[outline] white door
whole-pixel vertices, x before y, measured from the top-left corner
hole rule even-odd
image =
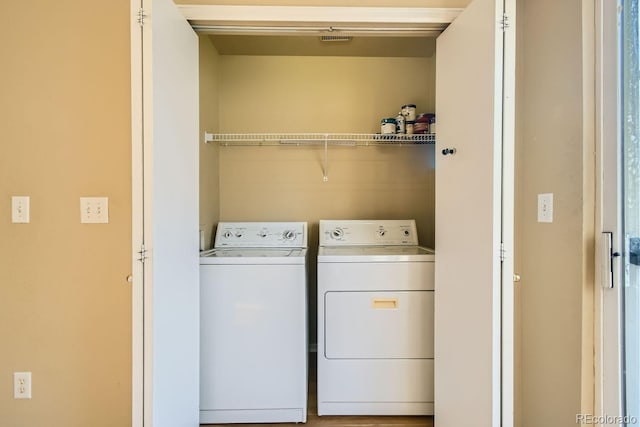
[[[598,303],[597,329],[600,333],[596,362],[598,370],[597,380],[596,413],[602,424],[621,426],[636,425],[640,419],[640,169],[640,93],[638,83],[640,79],[640,17],[637,0],[621,0],[617,2],[598,1],[598,40],[600,44],[597,48],[598,75],[598,164],[600,168],[599,215],[598,276],[600,285],[596,294]]]
[[[438,427],[469,425],[492,427],[513,425],[513,289],[513,122],[515,13],[514,2],[499,0],[474,0],[437,39],[436,91],[437,137],[436,217],[435,376],[435,415]],[[504,32],[501,23],[505,6],[510,24]]]
[[[141,252],[145,262],[134,261],[134,367],[133,426],[197,426],[199,417],[199,296],[198,141],[199,126],[198,38],[171,0],[143,0],[140,12],[140,0],[132,0],[133,21],[143,21],[132,26],[133,158],[133,222],[134,252]],[[138,100],[137,91],[143,94]]]

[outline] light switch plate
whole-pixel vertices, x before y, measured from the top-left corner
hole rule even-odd
[[[108,197],[80,197],[80,213],[81,223],[109,223],[108,210]]]
[[[14,399],[31,399],[32,395],[31,384],[31,372],[14,372]]]
[[[537,216],[538,222],[543,223],[553,223],[553,193],[544,193],[542,194],[538,194],[538,209]]]
[[[12,223],[30,223],[30,196],[12,196]]]

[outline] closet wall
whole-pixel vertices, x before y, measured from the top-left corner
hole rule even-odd
[[[433,203],[434,163],[432,146],[328,147],[327,183],[323,181],[324,148],[291,146],[279,147],[220,147],[220,198],[222,219],[305,220],[315,224],[320,218],[415,218],[419,224],[421,243],[433,245]],[[291,57],[264,56],[223,56],[221,61],[220,132],[378,132],[381,117],[395,117],[401,105],[414,102],[420,111],[434,111],[435,58]]]
[[[204,132],[218,132],[219,112],[218,106],[219,90],[219,69],[220,57],[208,36],[199,36],[199,48],[200,114],[199,118],[200,128],[200,179],[199,183],[200,197],[200,228],[203,232],[204,242],[204,247],[208,248],[212,246],[213,233],[216,225],[219,220],[219,197],[218,148],[216,144],[204,144]]]
[[[330,146],[328,152],[328,181],[323,183],[324,147],[281,146],[273,147],[261,146],[245,147],[204,144],[201,151],[201,219],[209,239],[217,218],[228,221],[247,220],[303,220],[313,223],[322,218],[411,218],[417,219],[421,244],[433,246],[434,147],[421,145],[350,147]],[[205,37],[201,39],[201,82],[220,82],[201,88],[201,104],[205,105],[217,97],[217,109],[201,113],[201,130],[225,133],[280,132],[378,132],[380,118],[395,116],[402,104],[415,103],[420,111],[434,111],[435,58],[292,57],[219,55]],[[317,243],[317,235],[310,245]]]

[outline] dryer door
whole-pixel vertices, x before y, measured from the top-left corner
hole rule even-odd
[[[325,356],[329,359],[420,359],[433,358],[433,343],[434,291],[429,291],[366,291],[362,292],[326,292],[325,297]]]

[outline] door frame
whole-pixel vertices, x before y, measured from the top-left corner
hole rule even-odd
[[[619,15],[616,1],[604,0],[596,0],[595,19],[595,116],[596,156],[596,217],[595,308],[595,329],[594,333],[595,353],[595,415],[611,414],[617,415],[622,413],[621,342],[620,328],[621,290],[621,282],[619,258],[612,260],[614,264],[610,271],[606,260],[610,259],[603,232],[612,232],[612,251],[619,251],[621,247],[621,237],[620,220],[618,212],[620,159],[618,154],[620,141],[619,116],[620,112],[618,40],[618,27]],[[606,283],[609,279],[609,273],[613,282],[613,288],[608,288]]]
[[[145,390],[149,385],[144,384],[144,335],[144,309],[145,305],[144,294],[144,266],[140,259],[140,252],[144,239],[144,178],[143,152],[144,148],[143,73],[143,29],[139,20],[144,0],[130,0],[131,64],[131,116],[132,184],[132,240],[131,244],[132,252],[132,362],[132,427],[143,427],[144,421],[145,395]]]
[[[500,320],[501,336],[501,418],[501,427],[513,427],[515,420],[515,371],[516,367],[515,354],[515,285],[515,164],[515,143],[516,49],[517,30],[516,13],[516,1],[504,1],[504,12],[507,17],[514,17],[510,21],[505,23],[503,54],[503,91],[502,124],[503,129],[502,140],[502,209],[501,216],[502,220],[501,239],[504,248],[511,248],[512,252],[503,254],[501,277],[501,315]],[[509,128],[512,132],[503,132]]]

